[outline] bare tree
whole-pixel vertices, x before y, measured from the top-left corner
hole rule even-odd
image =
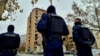
[[[16,14],[16,11],[19,10],[21,12],[23,12],[23,8],[22,10],[18,2],[18,1],[19,0],[0,0],[0,21],[3,20],[9,19],[9,16],[13,16],[11,15]],[[34,4],[38,2],[38,0],[28,0],[32,3],[31,4],[35,5]],[[6,11],[8,12],[7,16],[2,17],[2,16],[5,10]],[[50,1],[50,4],[52,4],[52,0],[48,0]],[[58,0],[58,1],[59,1],[60,0]]]
[[[3,20],[9,19],[9,15],[10,17],[15,14],[16,14],[16,11],[19,10],[19,12],[23,12],[23,8],[22,10],[18,2],[18,1],[19,0],[0,0],[0,21]],[[38,0],[28,0],[31,1],[32,4],[34,5],[35,2],[36,4]],[[2,16],[5,10],[6,11],[8,12],[6,16],[2,17],[4,16]]]
[[[84,24],[85,24],[89,25],[92,29],[93,30],[99,31],[100,33],[100,1],[98,0],[80,0],[82,1],[82,5],[80,6],[76,5],[78,4],[74,2],[72,6],[72,10],[74,11],[74,14],[71,14],[73,18],[72,19],[76,17],[81,17]]]
[[[9,16],[12,16],[12,12],[13,14],[16,10],[20,9],[20,12],[22,12],[22,8],[21,10],[20,7],[17,1],[18,0],[0,0],[0,20],[5,20],[9,18]],[[5,11],[9,12],[8,13],[6,16],[2,17],[2,15],[4,12]]]

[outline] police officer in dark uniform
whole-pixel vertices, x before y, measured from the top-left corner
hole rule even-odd
[[[53,24],[51,23],[58,24],[53,22],[52,23],[48,22],[51,21],[48,19],[51,19],[50,15],[53,14],[53,15],[57,15],[56,12],[55,7],[52,5],[50,5],[47,9],[47,13],[44,13],[42,16],[40,21],[38,22],[37,29],[41,34],[42,32],[43,40],[43,46],[44,56],[64,56],[63,52],[62,43],[63,45],[62,41],[63,43],[62,39],[62,35],[68,35],[69,33],[67,26],[63,20],[62,24],[64,26],[59,26],[55,27],[55,25],[53,29],[52,27],[54,26],[52,26]],[[63,30],[63,33],[56,32],[52,32],[56,30],[57,30],[59,31],[59,30]],[[60,23],[62,22],[57,22]],[[55,18],[57,18],[56,16]],[[55,22],[56,22],[56,21],[55,20]],[[52,29],[51,30],[51,28],[52,28]],[[58,29],[58,28],[59,28],[60,29]]]
[[[8,28],[8,32],[0,34],[0,56],[15,56],[17,53],[18,47],[19,49],[20,42],[20,38],[19,34],[14,33],[14,25],[9,25]]]
[[[95,42],[95,38],[92,33],[89,32],[89,41],[86,37],[86,40],[83,36],[82,29],[82,23],[80,18],[76,18],[75,21],[75,23],[73,24],[75,24],[73,28],[73,39],[76,45],[77,55],[78,56],[94,56],[92,55],[92,51],[91,47],[94,43]],[[88,34],[87,31],[86,33]],[[87,42],[87,40],[88,40],[88,41]]]

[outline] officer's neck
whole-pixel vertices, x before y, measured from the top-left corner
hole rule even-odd
[[[8,31],[9,33],[13,33],[15,31]]]

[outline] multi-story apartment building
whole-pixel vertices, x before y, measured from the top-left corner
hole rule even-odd
[[[96,32],[94,35],[96,40],[95,43],[95,48],[100,49],[100,32]]]
[[[27,25],[27,29],[26,40],[26,52],[31,53],[35,52],[33,51],[38,52],[42,52],[42,38],[41,34],[37,31],[36,27],[38,22],[41,18],[40,18],[43,13],[46,13],[46,11],[42,9],[38,8],[34,8],[36,9],[33,9],[29,17],[28,18],[27,23],[28,21]],[[63,44],[64,48],[64,51],[69,50],[70,51],[74,51],[75,50],[75,46],[73,41],[72,38],[72,32],[71,34],[72,30],[71,26],[68,26],[70,34],[67,36],[63,36],[66,38],[64,42],[64,46]]]
[[[75,43],[73,41],[72,30],[72,26],[68,26],[69,34],[68,36],[63,36],[65,37],[64,46],[64,50],[67,51],[73,51],[74,53],[75,49]]]
[[[28,16],[27,24],[27,28],[26,41],[26,52],[30,53],[34,53],[32,52],[39,50],[37,51],[41,50],[40,46],[41,48],[42,38],[42,37],[40,33],[38,32],[36,28],[37,24],[40,19],[42,14],[46,12],[45,10],[38,8],[36,8],[32,10],[32,13],[31,11],[29,18]]]

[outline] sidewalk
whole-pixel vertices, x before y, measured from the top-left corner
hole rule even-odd
[[[20,54],[20,53],[16,56],[44,56],[42,55],[38,55],[26,54]],[[72,55],[63,55],[66,56],[74,56]]]

